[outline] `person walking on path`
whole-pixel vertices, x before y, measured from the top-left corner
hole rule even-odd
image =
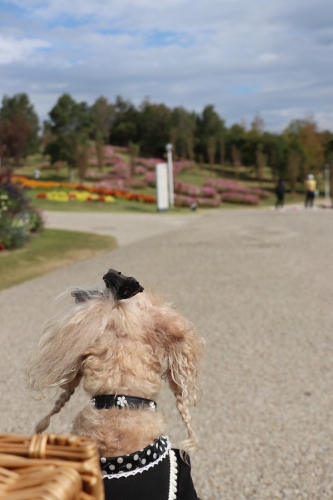
[[[316,184],[316,180],[315,180],[313,175],[309,174],[305,183],[306,190],[306,194],[305,207],[306,209],[309,205],[312,209],[315,196]]]
[[[275,193],[277,197],[275,208],[278,210],[280,206],[283,210],[284,203],[285,191],[285,185],[283,179],[280,178],[277,185],[275,189]]]

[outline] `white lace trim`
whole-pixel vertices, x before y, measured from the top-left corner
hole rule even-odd
[[[119,474],[102,475],[102,479],[110,479],[117,478],[126,477],[138,474],[143,472],[153,467],[159,463],[159,462],[165,458],[171,449],[171,444],[168,438],[166,437],[167,442],[167,446],[166,449],[162,455],[157,459],[153,462],[141,468],[132,471],[117,473]]]
[[[177,460],[175,452],[171,449],[169,452],[170,464],[170,476],[169,491],[169,495],[168,500],[176,500],[177,496],[177,481],[178,467]]]

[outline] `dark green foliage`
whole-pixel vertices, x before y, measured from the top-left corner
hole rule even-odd
[[[108,143],[111,129],[114,123],[116,115],[115,107],[109,103],[107,99],[101,96],[95,102],[90,109],[90,114],[92,125],[93,138],[97,140],[102,136],[104,143]]]
[[[209,161],[210,152],[214,143],[215,143],[215,152],[214,156],[219,149],[216,146],[224,135],[226,131],[224,121],[215,110],[213,105],[207,105],[203,110],[202,114],[197,117],[196,144],[195,151],[198,158],[201,156]]]
[[[3,175],[0,179],[0,250],[15,248],[20,248],[25,245],[29,238],[30,233],[39,231],[43,228],[44,224],[42,217],[39,211],[30,205],[28,200],[21,189],[11,183],[10,178]]]
[[[17,166],[22,158],[34,153],[38,150],[39,143],[38,136],[39,125],[38,118],[33,106],[30,102],[26,93],[17,94],[12,97],[4,96],[2,100],[2,104],[0,110],[0,154],[8,160],[12,157]]]
[[[117,96],[114,106],[115,112],[115,116],[110,137],[110,142],[122,146],[127,146],[130,141],[137,143],[138,141],[138,130],[137,126],[139,121],[139,113],[133,104],[128,100],[124,100],[121,96]]]
[[[45,149],[45,153],[50,155],[52,163],[61,160],[67,162],[69,166],[75,166],[77,159],[77,150],[78,146],[87,141],[93,127],[92,120],[88,105],[84,102],[78,103],[68,94],[63,94],[58,100],[56,104],[49,113],[50,119],[46,124],[52,135],[52,139],[47,145]]]

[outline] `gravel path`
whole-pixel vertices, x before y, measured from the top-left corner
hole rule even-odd
[[[0,292],[0,310],[2,343],[0,392],[0,429],[7,432],[31,433],[34,424],[50,407],[50,401],[34,403],[24,391],[23,368],[28,351],[36,345],[42,323],[47,316],[48,300],[69,286],[101,283],[100,277],[110,266],[135,277],[146,286],[152,285],[171,295],[185,314],[198,325],[207,342],[206,364],[201,403],[192,411],[193,425],[199,433],[201,448],[193,458],[193,474],[198,492],[203,500],[333,499],[333,344],[332,339],[333,309],[331,305],[333,294],[333,224],[331,211],[307,211],[276,213],[271,211],[231,210],[211,213],[208,217],[198,217],[165,233],[128,244],[113,252],[62,269],[48,275]],[[186,435],[169,391],[165,392],[160,402],[168,417],[170,437],[175,445]],[[80,391],[53,421],[52,430],[59,432],[67,430],[71,419],[87,398]],[[133,231],[137,221],[133,215]]]
[[[159,235],[174,229],[179,229],[189,224],[203,215],[193,214],[185,215],[173,214],[165,213],[157,214],[103,213],[84,213],[62,212],[49,211],[45,212],[45,216],[47,227],[57,229],[61,229],[83,231],[106,235],[110,235],[116,237],[119,244],[121,246],[140,241],[152,236]]]

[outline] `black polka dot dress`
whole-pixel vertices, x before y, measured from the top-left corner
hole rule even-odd
[[[191,467],[180,458],[179,450],[171,449],[170,440],[166,436],[162,436],[145,448],[129,455],[109,458],[103,456],[100,460],[105,489],[105,500],[199,500],[195,491],[191,475]]]

